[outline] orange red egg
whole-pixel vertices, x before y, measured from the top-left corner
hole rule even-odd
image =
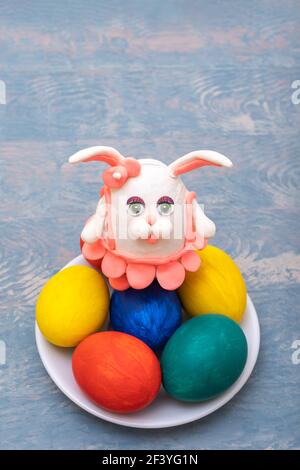
[[[153,351],[142,341],[130,335],[114,331],[106,331],[93,334],[85,339],[78,345],[73,354],[72,363],[74,376],[78,384],[87,395],[100,406],[108,410],[119,413],[128,413],[137,411],[149,405],[158,394],[161,383],[161,374],[160,363]]]

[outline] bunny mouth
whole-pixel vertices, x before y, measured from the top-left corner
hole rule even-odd
[[[148,244],[156,244],[158,242],[158,238],[153,234],[151,234],[146,240]]]

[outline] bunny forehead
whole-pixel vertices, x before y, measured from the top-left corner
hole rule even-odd
[[[173,178],[170,174],[169,167],[160,161],[152,159],[139,159],[138,161],[141,166],[139,176],[138,178],[129,178],[125,185],[116,190],[112,190],[112,197],[114,200],[114,195],[122,202],[126,202],[129,196],[140,196],[145,202],[147,204],[155,203],[161,196],[171,196],[176,203],[186,190],[180,178]]]
[[[144,159],[136,160],[135,158],[125,157],[118,151],[112,147],[100,146],[95,146],[80,151],[76,153],[69,158],[69,162],[73,163],[95,161],[105,162],[111,167],[104,171],[102,177],[106,186],[113,190],[120,190],[126,183],[126,190],[139,190],[151,184],[152,189],[158,188],[162,191],[169,189],[173,194],[179,191],[178,182],[180,175],[204,166],[231,167],[232,163],[228,158],[218,152],[207,150],[199,150],[191,152],[176,160],[168,166],[158,160],[152,159]],[[136,179],[137,175],[140,178]]]

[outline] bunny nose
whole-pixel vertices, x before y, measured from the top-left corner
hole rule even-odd
[[[156,220],[155,216],[153,215],[149,215],[147,218],[147,223],[152,226],[155,222]]]

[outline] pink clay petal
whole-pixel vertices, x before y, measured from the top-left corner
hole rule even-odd
[[[129,157],[127,157],[124,162],[126,168],[130,177],[134,177],[139,175],[141,168],[141,166],[139,162],[133,158]]]
[[[123,291],[129,288],[130,287],[128,282],[126,274],[124,274],[118,278],[109,278],[109,282],[112,288],[119,291]]]
[[[186,251],[181,258],[181,262],[184,267],[187,271],[194,272],[195,272],[199,269],[201,262],[200,256],[198,255],[196,251]]]
[[[105,185],[109,187],[110,188],[115,188],[113,189],[119,188],[126,182],[128,174],[127,169],[121,166],[115,166],[104,171],[103,175],[102,175]],[[120,177],[119,179],[115,179],[113,175],[117,172],[118,173],[119,173]]]
[[[126,262],[121,258],[109,252],[107,252],[104,257],[102,262],[101,269],[104,275],[109,278],[118,278],[122,276],[125,272],[126,270]]]
[[[163,265],[159,265],[157,268],[156,275],[158,281],[161,286],[162,287],[167,290],[174,290],[181,286],[185,278],[185,270],[183,266],[179,261],[173,261]]]
[[[143,289],[149,286],[153,281],[155,277],[155,267],[152,265],[141,264],[129,263],[126,272],[128,281],[131,287],[135,289]]]
[[[97,240],[96,242],[92,243],[88,243],[84,242],[82,248],[82,253],[84,257],[88,260],[92,260],[93,261],[101,259],[104,255],[106,250],[105,249],[103,245],[101,240]]]

